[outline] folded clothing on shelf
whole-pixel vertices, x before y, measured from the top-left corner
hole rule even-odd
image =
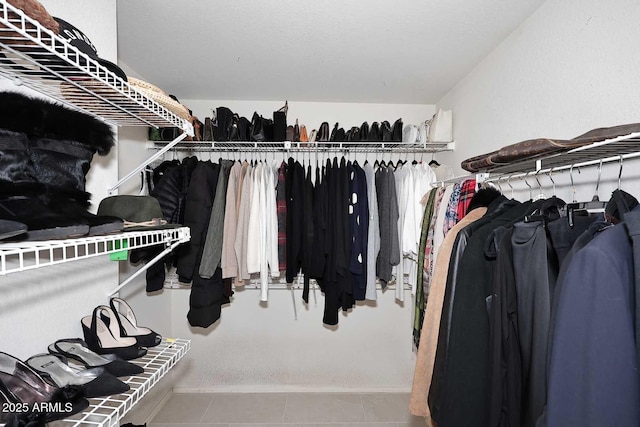
[[[495,151],[466,159],[461,163],[461,167],[470,172],[477,172],[483,170],[489,170],[496,167],[509,164],[514,162],[526,160],[533,160],[545,156],[569,151],[575,148],[638,132],[640,132],[640,123],[595,129],[569,140],[544,138],[532,139],[523,141],[503,147]]]

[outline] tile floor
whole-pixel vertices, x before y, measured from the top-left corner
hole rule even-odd
[[[290,427],[294,426],[313,427],[424,427],[423,418],[410,415],[408,411],[409,393],[267,393],[255,394],[235,393],[233,394],[174,394],[154,418],[148,427]]]

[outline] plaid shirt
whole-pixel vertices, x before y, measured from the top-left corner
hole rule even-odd
[[[467,209],[476,191],[476,179],[469,179],[464,181],[461,187],[461,191],[459,200],[457,208],[457,221],[461,220],[467,213]]]
[[[417,349],[419,345],[420,335],[426,307],[426,296],[424,292],[424,277],[425,269],[421,267],[425,264],[425,251],[428,232],[431,225],[433,215],[437,189],[431,189],[428,194],[428,199],[422,219],[421,226],[421,231],[418,255],[418,268],[417,275],[414,314],[413,335],[415,348]]]
[[[424,269],[424,276],[423,280],[425,296],[428,295],[430,287],[432,276],[434,260],[433,254],[435,229],[437,214],[446,189],[441,187],[436,194],[433,209],[433,213],[430,221],[425,244],[425,255],[423,267]],[[425,298],[425,305],[426,303],[426,296]]]
[[[286,271],[286,199],[285,186],[286,170],[287,166],[285,162],[283,162],[278,169],[278,179],[276,191],[277,223],[278,221],[278,248],[279,270],[282,272]]]
[[[451,196],[448,203],[447,209],[445,214],[445,218],[444,222],[443,229],[444,236],[446,236],[450,229],[458,222],[457,209],[459,199],[461,190],[461,185],[455,182]]]

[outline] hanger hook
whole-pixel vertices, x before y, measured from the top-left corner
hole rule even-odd
[[[513,200],[514,189],[512,185],[511,186],[511,181],[512,175],[508,175],[510,176],[507,179],[507,184],[511,190],[511,197]]]
[[[537,170],[534,176],[537,183],[539,187],[539,195],[542,196],[542,186],[539,180],[538,175],[541,172]]]
[[[527,179],[528,175],[532,172],[526,172],[524,178],[523,178],[525,183],[529,189],[529,198],[532,199],[532,186],[528,183]]]
[[[623,167],[623,155],[621,154],[619,155],[620,159],[619,167],[618,180],[618,190],[620,190],[621,186],[621,179]]]
[[[552,176],[553,170],[554,169],[553,166],[547,174],[548,177],[552,183],[553,192],[553,196],[556,196],[556,185],[555,181]]]
[[[573,175],[573,171],[574,165],[572,164],[570,168],[570,179],[572,190],[573,198],[573,202],[577,202],[576,195],[576,188],[574,182]]]
[[[593,200],[597,201],[598,199],[599,201],[598,192],[600,183],[602,166],[602,159],[600,159],[600,161],[598,165],[598,175],[597,179],[595,192]]]

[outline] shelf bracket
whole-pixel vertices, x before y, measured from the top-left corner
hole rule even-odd
[[[107,296],[112,296],[116,294],[124,287],[133,281],[133,280],[144,272],[171,252],[178,246],[184,242],[181,241],[175,241],[168,246],[160,253],[141,267],[134,273],[121,283],[113,290]]]
[[[118,181],[115,185],[107,190],[109,196],[114,195],[115,191],[125,182],[129,180],[132,177],[136,175],[141,171],[148,165],[162,156],[177,144],[187,137],[187,132],[184,132],[156,153],[150,157],[144,162]]]

